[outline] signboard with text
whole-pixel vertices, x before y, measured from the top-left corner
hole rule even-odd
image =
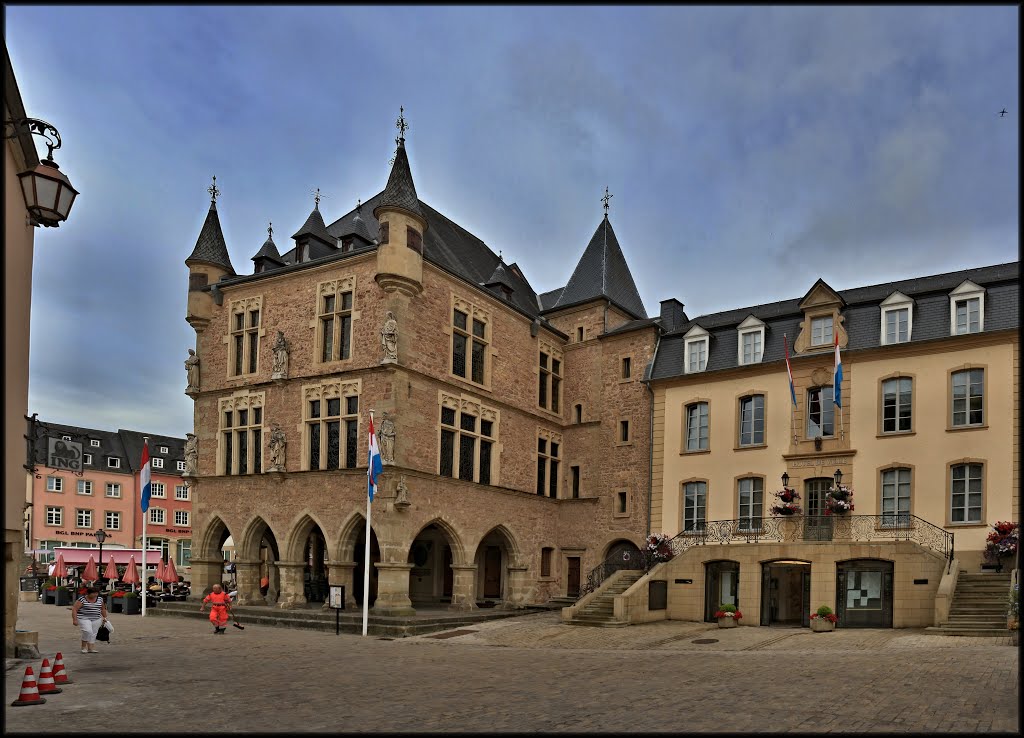
[[[82,443],[50,437],[48,438],[47,466],[56,469],[64,469],[72,471],[82,471]]]

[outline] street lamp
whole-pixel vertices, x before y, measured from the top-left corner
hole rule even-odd
[[[42,120],[31,118],[5,121],[5,127],[13,130],[4,133],[5,139],[18,137],[25,130],[33,134],[39,135],[47,140],[48,152],[47,158],[43,160],[34,168],[19,174],[24,198],[33,225],[42,225],[48,227],[57,227],[66,220],[78,192],[71,184],[66,175],[59,171],[59,165],[53,160],[52,153],[54,149],[62,147],[59,133],[54,126]]]
[[[842,477],[843,475],[840,469],[837,468],[834,474],[835,489],[838,489],[841,483]]]
[[[783,485],[784,488],[788,488],[789,481],[789,477],[788,472],[784,472],[781,477]]]
[[[101,589],[103,582],[102,572],[103,562],[102,554],[103,548],[103,542],[107,539],[107,534],[101,527],[94,535],[99,544],[99,557],[100,577]]]

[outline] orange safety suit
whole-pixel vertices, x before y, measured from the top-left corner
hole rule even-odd
[[[211,607],[209,619],[215,627],[222,627],[226,625],[228,621],[228,610],[231,600],[230,596],[227,592],[215,593],[212,592],[203,599],[204,604],[209,603]]]

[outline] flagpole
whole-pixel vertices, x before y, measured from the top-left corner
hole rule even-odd
[[[368,606],[370,551],[371,521],[371,501],[368,488],[367,493],[366,522],[364,553],[363,602],[362,636],[366,637],[368,626]],[[369,458],[368,452],[368,485],[372,469],[372,458]],[[370,424],[372,429],[373,421],[373,411],[370,409]]]
[[[141,606],[141,616],[145,618],[146,612],[146,592],[145,579],[147,570],[146,566],[147,544],[147,511],[142,511],[143,522],[142,543],[142,575],[140,579],[140,585],[142,601]],[[148,442],[148,436],[144,436],[144,447]],[[140,489],[140,508],[141,506],[141,498],[142,492]],[[140,484],[141,482],[141,469],[140,471]]]

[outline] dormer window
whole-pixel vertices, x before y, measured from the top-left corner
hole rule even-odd
[[[341,239],[341,251],[344,253],[351,251],[353,248],[353,241],[352,237],[345,237]]]
[[[746,365],[760,363],[763,355],[765,324],[754,316],[750,316],[738,326],[738,355],[737,360],[740,365]]]
[[[833,315],[812,318],[811,323],[811,346],[815,347],[831,345],[833,342]]]
[[[298,252],[297,263],[303,263],[309,261],[309,246],[308,241],[298,245]]]
[[[706,369],[709,350],[709,342],[710,336],[708,332],[699,326],[694,326],[684,335],[685,347],[685,356],[684,365],[686,373],[693,373],[702,372]]]
[[[912,300],[898,290],[881,303],[881,345],[889,345],[909,341],[912,333]]]
[[[961,335],[984,331],[984,289],[971,281],[966,280],[950,293],[951,325],[951,335]]]

